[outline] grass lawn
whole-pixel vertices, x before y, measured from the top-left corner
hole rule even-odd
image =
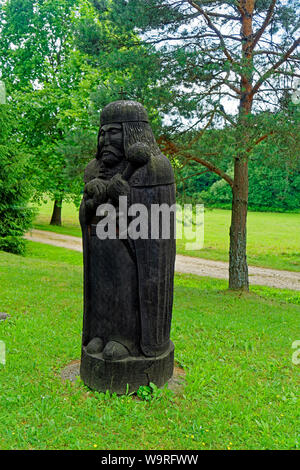
[[[80,358],[82,318],[82,255],[65,249],[30,243],[27,257],[22,257],[0,252],[1,271],[0,311],[9,313],[10,319],[0,322],[0,339],[6,343],[6,366],[0,364],[1,405],[0,412],[0,449],[259,449],[300,449],[300,410],[299,401],[300,367],[292,364],[292,343],[300,338],[299,324],[300,302],[296,292],[259,287],[253,287],[250,294],[238,294],[226,291],[226,281],[176,274],[172,338],[175,344],[175,361],[186,370],[185,387],[178,393],[165,390],[150,401],[142,401],[132,396],[117,397],[91,391],[79,381],[74,384],[61,382],[60,370],[71,361]]]
[[[248,263],[252,265],[292,271],[300,271],[300,214],[284,213],[273,213],[249,212],[248,217]],[[177,240],[177,252],[182,254],[215,260],[228,261],[230,215],[230,210],[212,209],[205,209],[205,231],[204,248],[197,251],[185,251],[185,240]],[[73,204],[64,203],[62,212],[63,220],[63,227],[53,227],[49,225],[53,203],[48,202],[39,208],[39,213],[35,221],[35,228],[54,231],[60,233],[78,236],[82,236],[78,220],[78,211]]]

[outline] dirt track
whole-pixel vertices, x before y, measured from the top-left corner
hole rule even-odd
[[[177,255],[175,268],[177,272],[194,274],[200,276],[206,276],[214,278],[228,279],[228,263],[225,262],[215,261],[181,255]],[[273,287],[300,290],[300,273],[287,271],[283,271],[250,266],[249,269],[249,278],[250,284],[257,285],[263,285]],[[26,235],[27,239],[33,241],[70,249],[81,252],[82,248],[81,239],[73,236],[57,234],[57,233],[38,230],[34,230]]]

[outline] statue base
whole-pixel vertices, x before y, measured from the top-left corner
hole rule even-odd
[[[112,393],[116,393],[120,395],[137,391],[141,385],[149,385],[150,382],[154,383],[157,387],[161,387],[166,384],[173,374],[174,362],[174,344],[170,341],[169,347],[167,351],[158,357],[149,357],[141,356],[135,357],[131,356],[121,360],[112,361],[108,361],[103,358],[102,353],[94,354],[87,353],[85,347],[82,348],[80,371],[80,377],[87,386],[92,389],[101,392],[105,392],[108,390]]]

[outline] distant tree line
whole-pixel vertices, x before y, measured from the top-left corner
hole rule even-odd
[[[272,169],[264,166],[258,167],[255,164],[249,163],[249,192],[248,209],[254,211],[291,212],[300,212],[300,176],[299,171],[284,170],[276,168]],[[192,169],[196,170],[195,166],[191,164],[191,167],[182,171],[180,177],[178,178],[177,191],[179,199],[183,201],[192,201],[205,204],[206,206],[227,209],[231,209],[232,194],[229,186],[215,175],[211,173],[206,173],[198,176],[190,177]]]

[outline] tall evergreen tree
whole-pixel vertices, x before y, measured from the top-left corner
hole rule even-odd
[[[32,218],[32,210],[28,207],[28,203],[31,193],[31,189],[28,182],[30,174],[26,149],[22,142],[18,133],[17,126],[17,121],[12,108],[9,104],[0,103],[0,108],[0,250],[11,252],[17,254],[23,254],[25,247],[25,241],[23,236],[30,226]]]
[[[293,80],[300,75],[297,71],[299,60],[298,47],[300,43],[299,32],[299,8],[296,1],[272,0],[162,0],[126,0],[118,2],[119,16],[114,18],[125,24],[132,22],[145,42],[158,48],[160,53],[161,83],[167,83],[169,90],[169,99],[172,103],[171,115],[173,131],[183,130],[183,124],[190,129],[198,129],[194,139],[183,148],[174,149],[166,137],[166,150],[199,163],[225,180],[232,189],[232,213],[230,237],[229,287],[235,289],[248,289],[248,271],[246,253],[246,229],[248,198],[248,164],[255,147],[279,132],[279,125],[272,129],[273,120],[267,116],[279,110],[282,97],[293,88]],[[224,151],[218,146],[199,154],[197,148],[205,130],[214,127],[233,129],[231,145],[224,145]],[[226,172],[220,162],[225,159],[232,161],[233,177]],[[264,114],[258,119],[261,110]]]

